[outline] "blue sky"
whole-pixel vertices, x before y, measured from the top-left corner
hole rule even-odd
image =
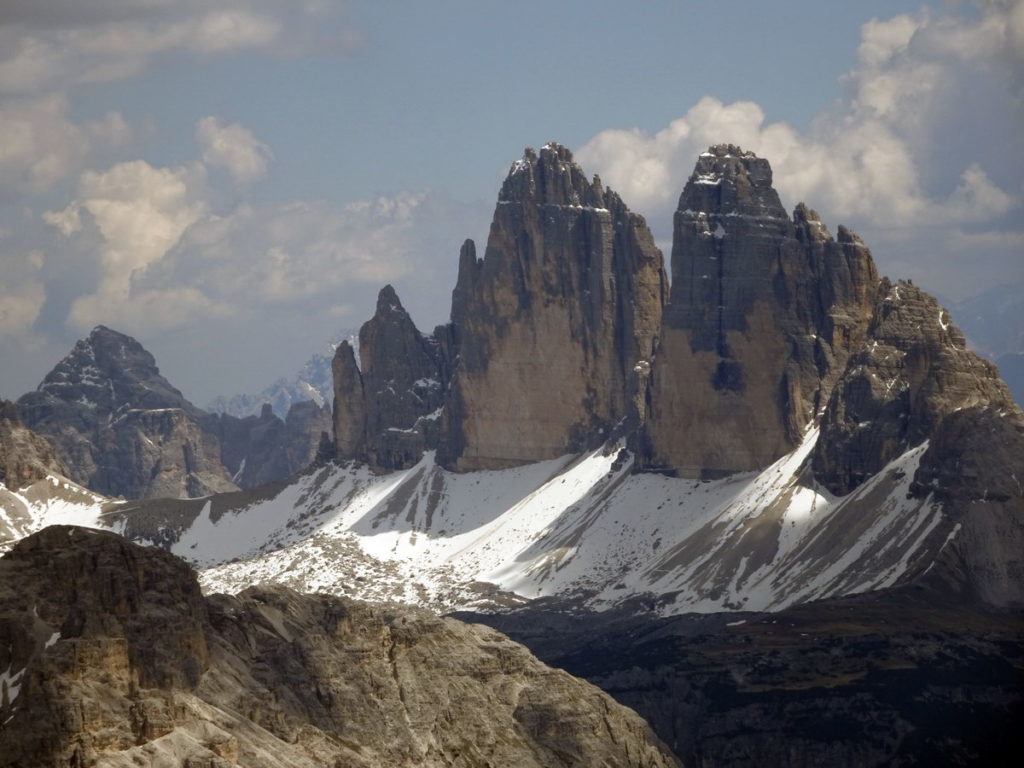
[[[100,322],[138,337],[156,356],[165,374],[200,405],[215,394],[254,390],[294,369],[342,328],[355,328],[369,316],[378,287],[391,281],[424,330],[446,319],[459,246],[466,236],[483,243],[500,178],[524,147],[559,140],[646,217],[667,254],[672,210],[697,154],[711,142],[734,141],[771,160],[784,205],[807,200],[834,230],[840,222],[853,226],[868,241],[882,270],[958,300],[1000,284],[1022,281],[1024,169],[1024,3],[1016,2],[530,2],[244,0],[1,0],[0,10],[0,356],[0,395],[12,398],[33,387],[78,338]]]

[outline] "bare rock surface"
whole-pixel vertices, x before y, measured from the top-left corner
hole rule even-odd
[[[718,476],[762,468],[795,447],[826,401],[832,384],[862,337],[872,307],[877,276],[870,254],[859,238],[841,227],[835,241],[815,212],[800,204],[790,220],[772,186],[769,162],[731,145],[716,145],[701,156],[682,193],[675,217],[672,259],[672,287],[651,376],[650,409],[646,433],[648,464],[687,476]]]
[[[216,436],[204,426],[205,413],[193,405],[161,375],[153,357],[135,339],[99,325],[44,378],[37,391],[22,396],[17,402],[19,413],[27,425],[47,438],[65,463],[71,479],[101,494],[131,498],[159,496],[198,496],[237,488],[220,461],[220,446]]]
[[[22,541],[0,561],[0,725],[0,765],[7,766],[286,766],[633,766],[648,768],[679,765],[639,717],[590,685],[540,663],[529,652],[496,631],[410,609],[391,609],[323,595],[301,595],[281,587],[255,587],[235,597],[202,598],[195,576],[183,562],[161,550],[136,546],[116,535],[56,525]]]
[[[50,443],[67,470],[67,477],[100,494],[130,498],[184,498],[205,496],[283,479],[306,467],[315,458],[322,433],[331,431],[330,409],[308,402],[295,404],[285,419],[277,417],[266,407],[260,416],[239,417],[208,414],[191,403],[161,374],[152,355],[135,339],[99,325],[68,354],[44,379],[36,391],[22,396],[17,402],[19,416]]]
[[[23,424],[18,415],[16,406],[8,401],[0,400],[0,483],[12,490],[17,490],[51,474],[62,475],[68,471],[50,444]]]
[[[604,436],[632,413],[639,380],[634,368],[649,361],[659,329],[666,285],[661,256],[642,217],[629,211],[617,194],[603,187],[599,179],[588,180],[565,147],[550,143],[537,152],[529,150],[514,164],[501,189],[483,258],[478,260],[472,247],[463,247],[457,285],[453,294],[452,325],[458,356],[446,409],[446,435],[439,454],[443,462],[460,470],[498,468],[549,458],[581,449]]]
[[[335,373],[334,430],[336,452],[340,458],[363,460],[379,471],[409,468],[420,460],[424,452],[437,447],[440,435],[440,417],[448,382],[443,370],[441,347],[433,336],[425,336],[419,332],[392,286],[387,285],[379,292],[375,315],[359,331],[359,363],[351,346],[345,341],[337,348],[333,364]]]
[[[814,466],[817,478],[836,493],[847,493],[897,455],[933,436],[945,417],[965,409],[991,408],[1019,426],[1022,416],[994,365],[967,349],[964,336],[934,298],[910,283],[884,281],[878,287],[874,310],[862,348],[849,360],[848,367],[835,389],[822,418],[822,436],[815,451]]]

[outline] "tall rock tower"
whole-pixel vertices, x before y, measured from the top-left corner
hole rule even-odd
[[[790,220],[774,190],[769,162],[731,145],[717,145],[701,156],[683,191],[674,220],[671,296],[664,312],[660,343],[651,374],[650,408],[645,434],[646,463],[687,476],[716,476],[761,468],[792,449],[822,407],[851,350],[861,341],[871,315],[878,278],[868,250],[856,235],[841,227],[835,241],[813,211],[800,204]]]
[[[483,259],[477,259],[471,243],[463,248],[457,286],[453,294],[452,335],[459,354],[445,411],[445,439],[439,448],[441,461],[458,470],[497,468],[549,458],[587,447],[636,413],[639,377],[649,361],[660,325],[666,287],[662,257],[642,216],[630,212],[617,194],[604,188],[598,178],[589,182],[567,148],[549,143],[537,153],[529,149],[512,167],[501,189]]]

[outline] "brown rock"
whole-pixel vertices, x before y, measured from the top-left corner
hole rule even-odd
[[[446,434],[438,452],[442,462],[459,470],[502,467],[549,458],[595,444],[634,413],[638,383],[634,368],[650,357],[658,330],[665,288],[661,256],[642,217],[630,212],[614,192],[604,189],[598,178],[589,182],[566,148],[550,143],[537,153],[530,149],[513,165],[500,193],[483,260],[477,260],[471,242],[462,248],[457,286],[453,294],[452,331],[458,354],[446,410]]]
[[[0,483],[12,490],[16,490],[44,478],[49,474],[62,475],[67,474],[67,470],[49,443],[24,425],[19,418],[15,404],[0,399]]]
[[[906,281],[893,284],[885,279],[877,291],[873,316],[861,346],[851,358],[830,399],[821,420],[821,435],[814,453],[814,469],[817,479],[835,493],[846,494],[898,456],[932,436],[946,416],[960,410],[987,407],[1005,411],[1015,420],[1020,412],[994,366],[966,349],[965,339],[944,308],[931,296]]]
[[[339,458],[353,458],[365,460],[366,454],[366,404],[362,376],[355,358],[354,350],[348,341],[344,341],[337,347],[332,363],[332,368],[334,387],[333,430],[336,452]]]
[[[493,630],[410,609],[392,610],[325,595],[303,596],[282,587],[253,588],[237,597],[201,598],[193,573],[182,562],[160,550],[138,547],[112,534],[54,526],[22,541],[0,564],[0,666],[14,672],[0,702],[0,766],[234,766],[355,766],[381,768],[485,765],[666,767],[679,765],[640,718],[592,686],[540,663],[528,651]]]

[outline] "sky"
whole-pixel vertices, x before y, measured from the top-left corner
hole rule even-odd
[[[784,206],[806,201],[834,231],[841,222],[862,234],[884,275],[908,278],[954,302],[1024,279],[1024,0],[942,2],[782,0],[650,0],[633,4],[587,0],[0,0],[0,397],[13,398],[36,387],[48,370],[98,323],[134,336],[154,354],[165,376],[200,406],[217,394],[258,391],[370,317],[379,287],[391,282],[423,331],[447,320],[460,243],[472,237],[482,252],[500,181],[524,148],[558,140],[647,220],[667,258],[674,207],[698,154],[712,144],[730,141],[769,160]]]

